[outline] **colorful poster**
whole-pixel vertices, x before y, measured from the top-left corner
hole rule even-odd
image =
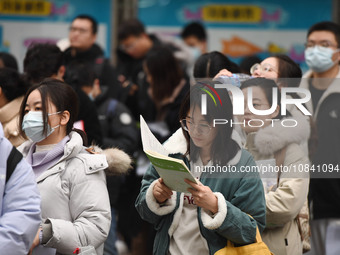
[[[97,38],[97,43],[104,49],[106,56],[110,55],[111,12],[111,0],[86,0],[88,1],[76,0],[69,1],[63,0],[0,0],[0,50],[10,52],[17,58],[19,66],[22,72],[22,63],[28,46],[34,42],[47,42],[54,43],[60,40],[68,37],[68,32],[70,24],[73,18],[80,14],[87,14],[92,16],[97,20],[99,27]]]
[[[304,61],[304,45],[308,28],[315,23],[322,21],[331,19],[332,7],[332,0],[325,0],[321,2],[317,0],[305,0],[297,1],[289,0],[285,1],[277,0],[262,0],[258,1],[244,0],[233,1],[223,0],[208,1],[204,0],[189,0],[185,1],[175,0],[139,0],[139,17],[146,26],[149,31],[160,35],[173,36],[177,37],[183,27],[188,23],[194,21],[201,21],[205,26],[208,33],[208,45],[209,51],[217,50],[222,52],[231,57],[234,61],[238,62],[245,56],[256,54],[262,59],[275,53],[283,53],[288,55],[302,66],[305,71],[306,67]]]

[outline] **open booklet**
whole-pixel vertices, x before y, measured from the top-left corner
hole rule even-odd
[[[140,121],[141,135],[143,147],[143,150],[158,173],[163,180],[166,186],[173,190],[180,192],[187,192],[187,189],[192,187],[183,180],[187,179],[198,184],[198,182],[191,173],[185,164],[183,160],[178,159],[174,158],[168,156],[168,152],[152,133],[149,128],[142,116],[140,116]]]

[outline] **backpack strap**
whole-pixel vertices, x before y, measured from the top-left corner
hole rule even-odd
[[[21,153],[13,146],[13,147],[7,159],[6,176],[6,183],[7,183],[15,169],[17,165],[21,160],[23,157]]]

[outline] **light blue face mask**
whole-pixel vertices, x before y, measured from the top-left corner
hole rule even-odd
[[[320,46],[313,46],[315,47],[310,47],[305,50],[305,58],[306,62],[310,69],[318,73],[323,72],[328,70],[336,64],[332,59],[333,54],[336,52],[333,49]]]
[[[200,49],[198,47],[190,46],[190,50],[193,58],[195,62],[202,54],[202,53]]]
[[[41,111],[29,111],[24,117],[22,125],[22,128],[28,138],[29,138],[35,143],[39,142],[43,140],[53,133],[60,125],[51,128],[49,124],[47,126],[47,132],[45,135],[43,131],[44,127],[43,114]],[[49,116],[61,113],[61,111],[57,112],[48,114],[48,116]]]

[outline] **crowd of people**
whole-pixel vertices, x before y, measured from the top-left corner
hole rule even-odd
[[[317,23],[308,30],[306,38],[305,59],[310,70],[303,75],[298,64],[286,55],[278,54],[262,60],[255,56],[245,59],[239,66],[219,51],[207,51],[207,35],[202,23],[194,22],[187,25],[180,34],[181,42],[162,38],[146,32],[144,25],[137,19],[124,21],[118,29],[117,65],[113,66],[97,43],[98,23],[90,15],[79,15],[72,20],[69,32],[69,46],[65,48],[52,44],[31,44],[27,50],[23,63],[23,73],[19,73],[16,59],[9,53],[0,53],[0,193],[0,247],[4,254],[73,254],[87,250],[93,254],[118,255],[117,240],[123,240],[131,254],[214,254],[231,242],[237,247],[255,243],[257,230],[270,251],[277,255],[331,255],[340,253],[339,241],[340,223],[340,179],[332,171],[339,168],[340,89],[336,79],[340,77],[340,26],[328,21]],[[139,118],[141,114],[171,157],[182,159],[198,182],[185,181],[190,187],[185,193],[170,189],[144,154],[140,135]],[[281,107],[281,91],[286,100],[303,100],[305,96],[299,89],[308,90],[311,96],[308,102],[288,105],[284,115]],[[282,169],[269,176],[259,172],[242,172],[242,168],[253,168],[272,165]],[[197,172],[193,170],[218,166],[233,166],[234,172]],[[244,98],[244,114],[235,114],[233,102],[238,97]],[[237,84],[241,92],[237,95],[221,88],[223,84]],[[237,125],[216,125],[216,120],[226,120]],[[292,127],[282,126],[287,121],[297,123]],[[310,112],[310,117],[302,111],[303,106]],[[288,94],[284,92],[288,87],[294,92]],[[295,172],[302,167],[305,171]]]

